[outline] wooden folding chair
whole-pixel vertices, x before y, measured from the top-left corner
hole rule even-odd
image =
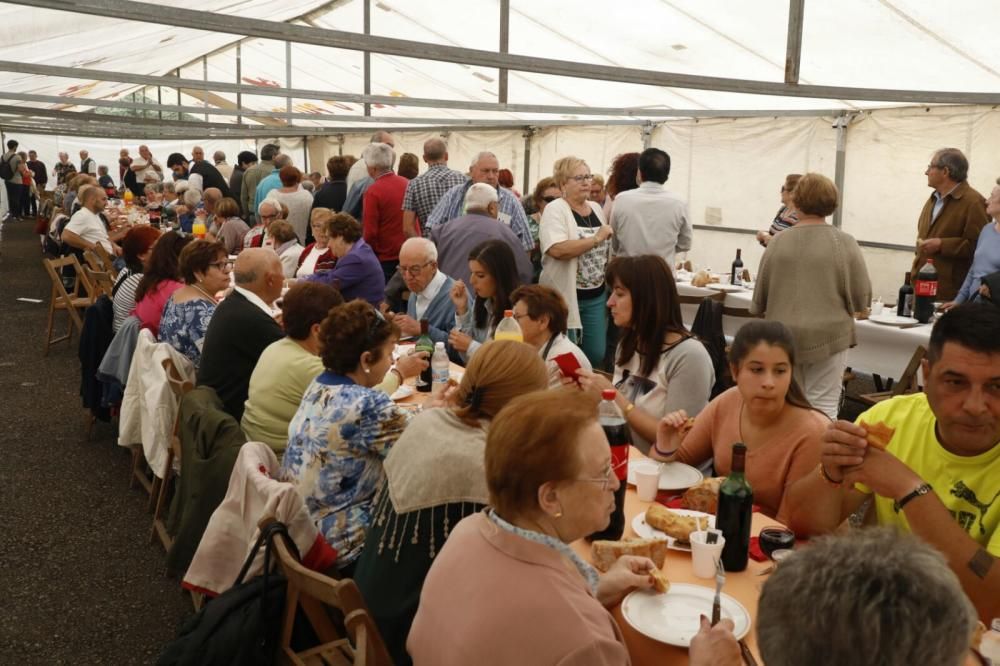
[[[150,544],[158,537],[166,552],[171,549],[173,541],[166,528],[165,517],[169,497],[173,489],[175,478],[174,465],[175,461],[179,463],[181,459],[181,448],[179,435],[180,412],[179,407],[182,397],[194,388],[194,384],[182,378],[172,360],[168,358],[163,360],[163,366],[171,389],[177,402],[178,408],[166,463],[164,478],[160,480],[154,476],[150,497],[150,504],[155,502],[152,527],[150,535]]]
[[[299,666],[352,664],[360,666],[391,666],[392,662],[382,638],[357,586],[352,579],[336,580],[304,567],[291,551],[284,535],[276,534],[274,541],[280,568],[287,580],[286,603],[282,631],[279,663]],[[297,611],[300,606],[322,645],[296,653],[290,645]],[[337,629],[329,614],[328,607],[342,614],[347,636],[343,636]],[[263,527],[274,519],[267,516],[260,523]]]
[[[921,345],[917,347],[899,379],[891,389],[872,393],[859,395],[858,399],[865,404],[874,405],[882,401],[898,396],[915,392],[919,390],[918,381],[918,374],[921,363],[927,353],[927,349]]]
[[[111,299],[114,286],[114,282],[108,272],[96,270],[89,265],[83,267],[84,273],[98,295],[105,294]]]
[[[70,255],[57,259],[43,258],[43,263],[50,276],[52,285],[48,315],[46,339],[43,355],[47,356],[51,346],[60,342],[72,340],[74,327],[78,333],[82,333],[83,323],[79,311],[91,305],[96,299],[96,291],[89,281],[76,257]],[[58,309],[68,312],[67,333],[59,338],[52,339],[55,313]],[[67,266],[73,266],[76,272],[76,279],[72,292],[68,292],[62,280],[61,270]]]
[[[99,243],[95,245],[94,251],[100,260],[103,267],[100,269],[110,274],[112,280],[116,280],[118,272],[114,265],[114,259],[102,244]]]

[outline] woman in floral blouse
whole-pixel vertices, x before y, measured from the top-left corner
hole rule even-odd
[[[374,389],[391,367],[393,349],[399,335],[399,329],[366,302],[354,301],[332,309],[320,328],[321,355],[325,371],[311,383],[296,414],[289,425],[289,439],[282,463],[280,478],[293,483],[306,502],[310,515],[328,541],[338,552],[338,566],[344,575],[351,575],[364,545],[365,532],[371,522],[375,492],[384,478],[383,461],[407,424],[410,416],[382,392]]]
[[[201,351],[208,325],[217,305],[215,295],[229,286],[231,268],[225,246],[220,242],[196,240],[187,245],[181,253],[178,266],[186,285],[172,294],[164,307],[159,329],[159,340],[169,344],[191,360],[197,370],[200,363]]]

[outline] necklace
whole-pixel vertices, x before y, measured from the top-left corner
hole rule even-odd
[[[216,300],[214,296],[206,291],[205,289],[201,287],[199,283],[191,285],[200,292],[209,300],[215,304]]]

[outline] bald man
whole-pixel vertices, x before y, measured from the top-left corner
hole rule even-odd
[[[274,318],[273,303],[281,295],[284,279],[280,259],[273,250],[264,248],[248,248],[239,253],[234,269],[235,286],[231,294],[221,302],[213,315],[205,336],[197,384],[213,387],[224,406],[224,410],[238,421],[242,418],[251,375],[263,350],[283,337],[283,330]]]
[[[431,212],[445,193],[453,187],[464,184],[466,180],[465,175],[448,167],[448,152],[446,142],[440,138],[431,138],[424,143],[423,160],[428,166],[427,170],[409,182],[403,201],[403,231],[408,239],[417,235],[417,223],[425,223],[429,218]]]
[[[107,196],[102,188],[92,185],[85,185],[79,189],[78,196],[81,206],[73,215],[63,231],[61,236],[62,242],[71,247],[80,250],[93,250],[97,244],[102,245],[110,254],[121,254],[121,249],[114,241],[119,239],[127,232],[127,228],[120,229],[110,236],[104,223],[100,216],[107,202]]]

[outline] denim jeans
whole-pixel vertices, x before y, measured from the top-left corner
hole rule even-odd
[[[595,368],[602,368],[606,350],[607,318],[606,293],[592,298],[578,300],[578,306],[582,327],[582,332],[578,329],[570,330],[570,337],[581,349]]]

